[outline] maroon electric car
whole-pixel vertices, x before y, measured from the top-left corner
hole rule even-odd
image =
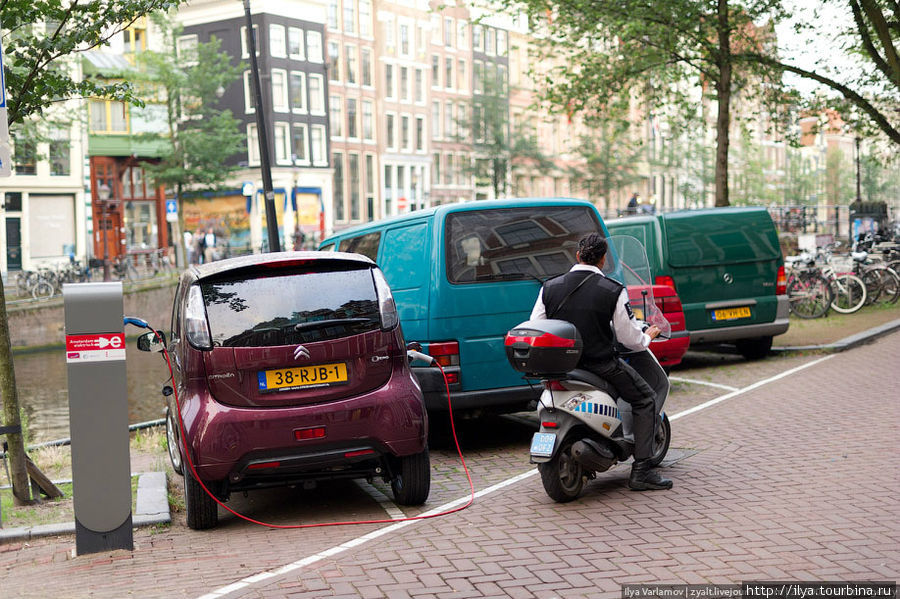
[[[168,388],[167,437],[173,469],[184,476],[187,523],[193,529],[209,529],[217,524],[217,503],[202,489],[186,459],[185,445],[198,478],[222,501],[232,492],[305,483],[322,479],[379,477],[390,482],[397,502],[406,506],[424,504],[430,490],[430,464],[427,443],[427,417],[420,388],[410,370],[396,308],[383,274],[370,259],[352,253],[287,252],[239,257],[192,267],[181,275],[174,302],[169,346],[186,443],[182,441],[174,395]],[[146,350],[161,349],[150,332],[140,337],[138,347]]]

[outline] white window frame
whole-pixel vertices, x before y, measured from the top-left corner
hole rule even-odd
[[[358,46],[350,44],[345,44],[344,49],[344,57],[345,79],[346,83],[350,85],[359,85],[360,83],[359,61]]]
[[[426,153],[428,145],[426,138],[426,120],[424,116],[416,114],[414,121],[414,128],[411,136],[414,138],[414,145],[416,153]],[[421,131],[421,137],[419,134]]]
[[[367,47],[362,47],[360,50],[360,83],[363,87],[370,88],[374,87],[373,74],[374,76],[374,63],[372,59],[373,55],[372,49]],[[365,82],[364,74],[367,69],[369,82]]]
[[[431,114],[432,124],[431,131],[433,140],[442,140],[441,129],[442,120],[441,122],[442,104],[440,100],[433,100],[432,103],[432,116]]]
[[[434,45],[442,45],[443,38],[441,34],[442,28],[442,20],[440,15],[433,12],[430,18],[431,30],[431,43]]]
[[[247,135],[248,166],[260,166],[261,160],[259,150],[259,142],[257,126],[255,123],[248,123],[246,127]]]
[[[334,83],[340,83],[342,80],[342,74],[341,53],[340,42],[336,40],[329,40],[327,49],[328,51],[328,61],[327,65],[328,77],[329,82]],[[331,50],[336,50],[335,54]]]
[[[310,114],[318,115],[322,116],[326,114],[325,107],[325,83],[323,74],[313,73],[309,73],[308,78],[309,87],[308,104]],[[312,86],[312,81],[318,81],[319,86],[318,97],[314,97]],[[316,109],[314,106],[315,102],[319,104],[320,108]]]
[[[507,31],[498,29],[496,43],[497,41],[497,55],[502,57],[507,56],[508,52],[508,36]]]
[[[373,13],[373,5],[372,0],[359,0],[359,35],[364,38],[368,39],[372,39],[373,33],[373,23],[372,19]],[[367,10],[363,10],[365,7]]]
[[[311,158],[313,166],[328,166],[327,148],[326,129],[324,125],[316,124],[312,124],[310,131],[310,140]],[[315,135],[318,131],[319,135]]]
[[[408,113],[402,113],[400,117],[399,134],[402,139],[400,141],[401,144],[400,149],[405,152],[412,152],[412,116]],[[404,123],[406,123],[405,132],[404,131]]]
[[[430,68],[432,79],[431,85],[432,89],[441,89],[440,84],[441,63],[441,59],[440,55],[436,54],[432,54]],[[435,77],[435,73],[437,73],[437,77]],[[437,68],[435,70],[435,64]]]
[[[271,56],[281,58],[287,57],[287,42],[286,31],[284,25],[272,23],[269,26],[269,51]]]
[[[399,101],[405,103],[411,103],[410,90],[410,67],[401,65],[398,65],[398,77]]]
[[[284,69],[271,69],[271,88],[273,108],[273,112],[285,113],[290,112],[287,71]],[[281,93],[278,93],[276,87],[276,79],[281,78]]]
[[[397,97],[396,90],[396,80],[397,74],[394,73],[396,65],[392,63],[384,63],[385,85],[385,99],[395,101]],[[391,74],[389,79],[388,75],[389,70]]]
[[[341,8],[338,0],[328,0],[326,8],[326,27],[332,31],[340,31],[340,18]]]
[[[246,32],[247,30],[246,26],[242,26],[240,31],[241,39],[241,58],[249,58],[249,49]],[[256,56],[259,56],[260,52],[259,45],[259,30],[258,25],[254,24],[253,27],[254,35],[256,42]]]
[[[323,44],[323,37],[321,33],[322,32],[306,30],[307,52],[307,59],[309,62],[324,63]]]
[[[304,29],[296,27],[289,27],[287,33],[287,41],[289,58],[296,60],[305,60],[305,33]],[[290,42],[292,35],[299,36],[299,53],[291,53],[291,44]]]
[[[479,24],[475,24],[472,29],[472,36],[473,50],[484,53],[484,44],[485,34],[484,27]]]
[[[373,142],[375,139],[375,135],[374,102],[371,100],[363,99],[361,103],[362,104],[361,115],[361,133],[364,141]]]
[[[486,27],[485,34],[485,54],[489,56],[496,56],[496,30],[492,27]]]
[[[255,113],[255,103],[254,99],[255,97],[254,90],[251,79],[252,75],[252,71],[246,69],[243,74],[244,107],[245,111],[245,114],[251,114]]]
[[[457,48],[461,50],[467,50],[467,31],[468,27],[467,23],[463,20],[459,20],[457,23]]]
[[[329,116],[330,134],[332,139],[342,140],[344,136],[343,120],[344,114],[343,104],[341,96],[332,94],[329,99]]]
[[[466,78],[467,72],[467,61],[463,58],[458,58],[456,68],[457,90],[459,92],[464,92],[468,90],[468,79]]]
[[[343,30],[345,34],[356,35],[357,31],[356,21],[357,9],[355,2],[357,0],[343,0],[342,17]]]
[[[443,22],[443,38],[442,36],[443,45],[448,48],[452,48],[454,40],[453,26],[454,22],[453,18],[449,17],[444,17]]]
[[[399,120],[396,112],[389,111],[385,113],[385,147],[390,150],[396,151],[398,147],[398,140]]]
[[[425,72],[424,68],[416,67],[413,74],[413,99],[416,104],[424,106],[426,97],[425,90]]]
[[[346,104],[346,123],[347,127],[346,134],[346,138],[357,141],[361,138],[360,115],[361,107],[358,98],[345,98]],[[351,136],[351,119],[352,118],[354,122],[355,135]],[[350,109],[351,103],[355,103],[355,109],[352,117]]]
[[[198,51],[199,39],[197,34],[180,35],[176,41],[176,54],[182,66],[193,66],[198,64]]]
[[[307,124],[303,123],[294,123],[293,126],[292,132],[298,130],[302,131],[302,142],[304,145],[304,158],[298,158],[296,153],[293,152],[294,146],[294,137],[293,132],[291,138],[292,158],[297,165],[310,165],[310,159],[309,134]]]
[[[453,56],[445,56],[443,65],[445,82],[445,89],[452,90],[455,88],[454,74],[455,72],[455,61]],[[450,67],[448,74],[447,67],[448,63]]]
[[[286,122],[275,122],[273,128],[273,132],[275,152],[275,162],[279,165],[292,165],[290,130],[290,124]]]
[[[303,71],[291,71],[289,74],[288,86],[289,94],[289,103],[290,101],[290,88],[291,80],[299,74],[301,94],[301,106],[298,108],[291,105],[291,111],[296,114],[306,114],[308,111],[308,100],[307,95],[308,95],[306,79],[307,74]]]

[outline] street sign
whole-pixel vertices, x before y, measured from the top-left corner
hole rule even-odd
[[[178,219],[177,200],[173,199],[166,199],[166,222],[176,222]]]
[[[67,363],[74,362],[88,362],[118,360],[126,360],[126,354],[124,333],[111,333],[109,334],[66,335],[66,355]]]

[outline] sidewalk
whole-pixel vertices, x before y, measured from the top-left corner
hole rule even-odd
[[[814,581],[897,580],[900,574],[900,478],[889,459],[900,450],[896,429],[900,406],[892,390],[900,386],[900,335],[892,334],[845,352],[809,357],[795,373],[732,395],[725,401],[682,417],[673,414],[673,444],[696,452],[666,469],[676,486],[668,492],[636,493],[626,490],[627,468],[618,467],[590,483],[581,499],[560,505],[547,498],[532,467],[523,459],[516,478],[478,498],[472,507],[448,516],[406,524],[274,531],[234,521],[211,531],[198,532],[176,527],[153,534],[145,528],[135,533],[135,551],[68,557],[69,543],[0,545],[0,589],[12,597],[226,597],[230,599],[324,597],[458,598],[489,597],[590,599],[621,596],[621,585],[641,583],[724,584],[766,580]],[[341,497],[330,497],[334,510],[341,510]],[[465,497],[465,492],[455,487],[453,498]]]

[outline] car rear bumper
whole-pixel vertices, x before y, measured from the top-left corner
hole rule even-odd
[[[717,329],[691,330],[690,335],[691,344],[701,344],[730,342],[741,339],[775,336],[785,333],[789,327],[789,304],[786,295],[779,295],[777,299],[776,318],[773,322],[715,328]]]
[[[487,408],[505,411],[518,411],[540,397],[541,391],[539,381],[535,380],[533,385],[525,384],[518,386],[478,390],[463,390],[460,384],[450,385],[451,403],[453,410],[463,410]],[[414,368],[413,371],[422,387],[426,408],[430,411],[449,411],[447,392],[441,372],[438,368]]]

